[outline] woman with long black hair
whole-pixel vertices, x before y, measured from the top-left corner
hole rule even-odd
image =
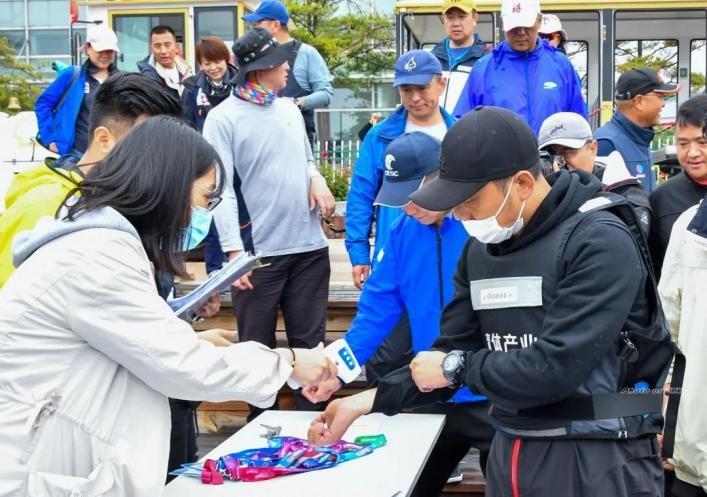
[[[178,319],[156,291],[153,274],[155,270],[184,275],[182,250],[193,242],[196,233],[210,222],[210,210],[217,202],[223,186],[216,179],[224,176],[217,153],[198,133],[172,118],[154,117],[133,129],[67,198],[58,219],[44,218],[34,231],[18,235],[13,256],[17,270],[0,292],[0,438],[3,448],[3,463],[0,472],[0,495],[159,496],[167,462],[170,421],[167,397],[212,401],[241,400],[265,407],[272,404],[277,392],[289,377],[306,386],[337,373],[321,351],[301,349],[271,349],[250,341],[220,348],[198,338],[188,324]]]

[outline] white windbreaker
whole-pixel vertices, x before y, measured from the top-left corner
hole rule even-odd
[[[673,337],[686,357],[686,367],[678,415],[674,453],[671,462],[675,465],[676,476],[681,480],[692,485],[701,487],[707,491],[707,398],[705,394],[705,380],[707,376],[707,239],[689,231],[687,227],[697,212],[698,206],[694,206],[683,213],[673,226],[659,285],[659,291],[665,314],[670,325]]]
[[[262,407],[271,406],[279,389],[291,374],[291,365],[278,353],[252,341],[219,349],[197,338],[189,325],[177,318],[157,293],[151,267],[134,228],[115,210],[106,207],[69,223],[44,219],[34,231],[21,234],[15,246],[15,264],[21,264],[0,293],[0,496],[73,497],[109,496],[158,497],[164,484],[169,447],[170,417],[167,397],[208,401],[243,400]]]

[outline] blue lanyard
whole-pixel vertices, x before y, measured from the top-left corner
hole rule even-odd
[[[452,71],[455,69],[461,59],[462,59],[466,56],[473,46],[473,44],[468,47],[463,53],[454,59],[452,58],[450,44],[450,40],[448,37],[445,41],[445,49],[446,53],[449,63],[449,70]]]

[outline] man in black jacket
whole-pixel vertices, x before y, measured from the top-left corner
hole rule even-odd
[[[631,372],[638,362],[624,333],[649,330],[656,317],[646,285],[648,271],[628,227],[609,211],[599,208],[601,185],[596,178],[582,171],[562,171],[546,180],[540,172],[537,142],[533,133],[517,115],[497,107],[477,107],[453,126],[443,141],[440,176],[410,197],[417,204],[431,210],[454,209],[454,215],[463,222],[471,237],[461,256],[455,278],[455,296],[442,313],[441,334],[430,351],[420,353],[411,364],[381,379],[376,389],[335,401],[310,426],[310,441],[327,444],[340,437],[355,418],[368,412],[398,413],[403,408],[448,399],[462,384],[485,394],[492,404],[491,413],[497,432],[488,460],[486,496],[494,497],[517,495],[538,497],[588,495],[613,496],[662,495],[663,475],[656,435],[662,429],[661,394],[649,392],[642,396],[617,393],[628,384],[628,394],[659,386],[662,380],[645,377],[645,386]],[[657,366],[664,371],[669,363],[668,357]],[[661,340],[668,334],[660,329]]]
[[[681,214],[689,208],[699,203],[707,192],[707,137],[704,133],[704,124],[707,117],[707,95],[702,94],[694,97],[683,103],[678,109],[675,138],[677,155],[682,171],[658,187],[649,198],[654,215],[651,239],[651,250],[657,273],[660,271],[668,244],[673,224]]]

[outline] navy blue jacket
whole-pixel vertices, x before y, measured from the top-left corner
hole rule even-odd
[[[397,324],[404,313],[409,317],[413,351],[417,353],[429,349],[440,333],[440,319],[444,306],[451,301],[454,293],[453,279],[459,258],[469,237],[461,222],[446,216],[439,227],[423,225],[410,216],[402,215],[393,224],[385,248],[379,252],[378,260],[361,294],[356,315],[345,338],[360,365],[365,364]],[[475,395],[465,388],[460,390],[453,399],[458,402],[485,400],[483,396]]]
[[[655,134],[652,128],[642,128],[617,111],[610,121],[596,131],[595,138],[598,142],[598,156],[607,156],[616,149],[621,154],[631,174],[637,178],[646,192],[650,193],[655,189],[656,181],[650,147],[651,142]]]
[[[392,140],[404,134],[407,121],[407,109],[401,106],[387,118],[375,126],[366,134],[353,170],[349,195],[347,203],[345,224],[346,234],[345,243],[352,265],[371,265],[371,257],[369,240],[374,218],[376,222],[374,261],[379,250],[385,245],[391,225],[400,215],[402,209],[383,206],[374,207],[373,203],[383,181],[384,159],[385,149]],[[440,109],[448,128],[454,123],[454,119],[442,109]]]
[[[575,112],[587,118],[587,110],[582,94],[582,86],[578,75],[568,58],[545,40],[540,39],[537,47],[529,52],[514,51],[506,41],[499,44],[491,52],[476,63],[453,113],[457,119],[478,105],[495,106],[505,108],[523,117],[536,134],[547,117],[558,112]]]
[[[181,98],[185,121],[200,133],[202,132],[205,121],[209,111],[228,97],[231,92],[231,86],[228,82],[235,76],[236,68],[229,64],[227,71],[224,77],[224,83],[228,86],[222,90],[218,96],[213,94],[213,88],[206,75],[203,71],[194,76],[189,77],[183,81],[184,90]]]

